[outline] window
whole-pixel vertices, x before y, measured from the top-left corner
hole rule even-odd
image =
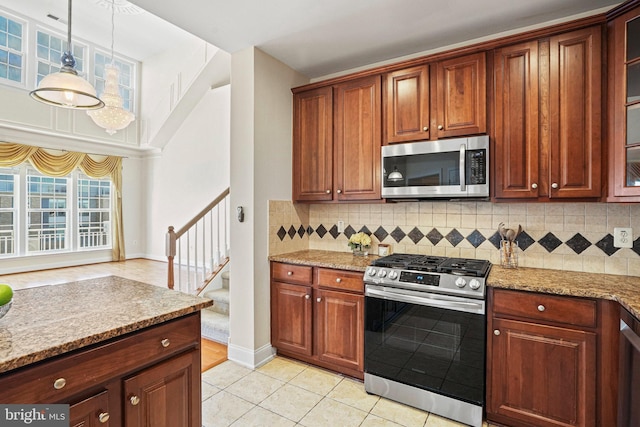
[[[36,50],[37,62],[36,87],[42,79],[49,74],[60,71],[62,54],[68,49],[68,45],[67,41],[60,37],[38,30],[37,33],[37,46]],[[85,48],[77,43],[72,44],[74,58],[76,62],[75,70],[80,74],[83,74],[84,66],[84,56]]]
[[[27,173],[27,219],[28,238],[27,253],[47,251],[66,250],[69,244],[68,233],[69,228],[68,217],[68,178],[56,178],[44,176],[30,167]]]
[[[111,230],[110,225],[111,203],[111,182],[107,179],[92,179],[80,173],[78,181],[78,243],[80,248],[110,247],[111,243]]]
[[[114,57],[114,64],[119,70],[119,93],[123,100],[123,108],[133,112],[133,96],[134,90],[133,77],[135,68],[134,64]],[[104,93],[106,76],[105,66],[111,64],[111,57],[96,51],[94,59],[94,69],[95,87],[99,97]]]
[[[80,251],[99,249],[110,249],[112,245],[111,226],[111,203],[112,185],[110,179],[95,179],[87,176],[78,170],[65,177],[52,177],[43,175],[30,165],[24,164],[14,168],[0,168],[0,258],[15,256],[38,255],[61,252]]]
[[[0,79],[11,82],[22,84],[24,80],[23,76],[24,72],[24,54],[23,50],[24,44],[23,37],[23,24],[16,20],[10,18],[5,15],[0,14]]]
[[[0,169],[0,256],[5,255],[11,255],[15,253],[15,243],[17,223],[16,222],[16,182],[19,177],[16,170],[8,169]]]

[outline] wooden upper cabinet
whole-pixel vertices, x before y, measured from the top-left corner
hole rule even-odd
[[[329,86],[294,94],[293,150],[293,201],[324,201],[333,200],[333,89]]]
[[[609,201],[640,202],[640,40],[640,1],[624,3],[619,10],[614,10],[608,25],[608,50],[609,54],[608,69],[608,117],[609,127],[608,132],[609,150]]]
[[[579,198],[600,197],[602,193],[602,155],[601,128],[602,101],[601,97],[602,79],[602,69],[601,26],[596,26],[552,37],[549,44],[550,52],[550,80],[548,122],[542,122],[543,127],[548,123],[549,135],[550,165],[550,198]]]
[[[486,56],[484,52],[464,56],[386,73],[385,100],[385,113],[386,137],[384,143],[407,142],[486,133]]]
[[[385,101],[386,143],[406,142],[420,140],[428,140],[430,136],[430,114],[429,65],[424,65],[392,72],[386,74]]]
[[[362,78],[336,85],[334,89],[335,96],[334,113],[334,200],[370,200],[381,199],[381,180],[380,176],[381,160],[381,79],[379,75]]]
[[[486,58],[484,52],[478,53],[441,61],[435,64],[436,73],[432,73],[432,79],[435,78],[436,98],[436,105],[433,109],[431,124],[432,134],[440,138],[486,133]]]
[[[537,198],[539,183],[538,92],[538,41],[532,41],[496,50],[494,54],[495,92],[494,100],[495,104],[495,197],[500,198]]]

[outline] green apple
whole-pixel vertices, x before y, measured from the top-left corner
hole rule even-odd
[[[5,284],[0,284],[0,306],[2,306],[8,303],[12,299],[13,295],[13,291],[11,287],[9,285]]]

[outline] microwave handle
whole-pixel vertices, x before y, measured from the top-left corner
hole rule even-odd
[[[463,192],[467,191],[466,190],[466,175],[465,177],[466,170],[465,166],[466,160],[466,146],[467,145],[463,144],[460,147],[459,168],[460,180],[460,190]]]

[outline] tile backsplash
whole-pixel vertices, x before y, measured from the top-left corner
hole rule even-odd
[[[348,252],[348,236],[355,232],[364,231],[372,237],[371,253],[377,253],[378,243],[389,244],[394,253],[417,253],[456,257],[488,259],[494,263],[499,263],[498,247],[500,238],[496,233],[499,223],[504,222],[507,227],[517,229],[520,224],[524,232],[518,236],[519,266],[624,275],[640,276],[640,204],[588,203],[500,203],[465,201],[459,202],[412,202],[368,204],[295,204],[290,201],[269,201],[269,253],[273,255],[305,249],[318,249]],[[633,248],[614,248],[613,243],[613,227],[632,227],[634,236]],[[344,222],[344,232],[338,233],[338,221]]]

